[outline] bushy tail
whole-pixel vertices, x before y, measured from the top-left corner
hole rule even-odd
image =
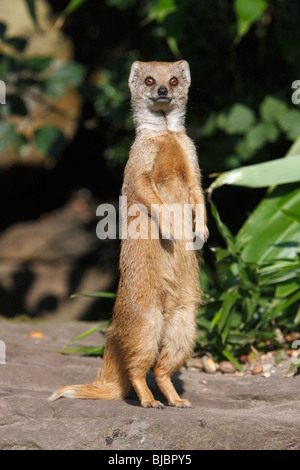
[[[52,394],[48,399],[48,401],[54,401],[61,397],[87,399],[99,399],[110,400],[123,398],[128,394],[130,387],[130,382],[126,371],[120,363],[120,358],[113,343],[108,339],[105,350],[103,361],[103,366],[99,371],[95,381],[89,385],[71,385],[62,387]]]
[[[48,401],[54,401],[62,397],[70,398],[91,399],[99,399],[110,400],[122,398],[126,395],[122,390],[114,384],[109,384],[97,385],[92,384],[88,385],[71,385],[62,387],[52,394],[48,399]]]

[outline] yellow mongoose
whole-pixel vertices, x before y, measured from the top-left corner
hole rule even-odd
[[[137,204],[147,209],[140,211],[139,221],[147,222],[155,218],[160,237],[136,239],[128,236],[122,239],[119,265],[120,277],[111,325],[108,330],[102,367],[92,385],[74,385],[62,387],[48,399],[54,400],[60,397],[96,399],[118,399],[126,397],[132,384],[143,407],[163,408],[162,402],[156,401],[146,383],[146,375],[153,363],[156,380],[169,405],[179,407],[190,407],[192,403],[179,397],[171,381],[171,375],[185,361],[192,351],[196,335],[196,316],[200,298],[197,255],[195,250],[187,249],[185,238],[176,239],[175,229],[176,221],[172,224],[171,217],[161,218],[159,210],[163,205],[193,206],[193,234],[205,241],[208,235],[205,213],[201,223],[194,217],[197,204],[204,209],[204,199],[200,182],[200,172],[194,144],[186,134],[184,126],[185,111],[190,81],[189,63],[182,60],[173,63],[161,62],[133,62],[128,84],[131,90],[133,115],[136,128],[136,135],[125,170],[121,195],[127,197],[125,210]]]

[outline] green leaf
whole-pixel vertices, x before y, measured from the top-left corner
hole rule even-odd
[[[279,129],[273,123],[267,122],[260,122],[251,128],[247,133],[245,138],[248,145],[251,150],[256,151],[265,145],[268,141],[273,142],[278,138],[279,134]]]
[[[211,211],[216,221],[219,230],[221,234],[227,243],[228,248],[233,252],[235,252],[235,240],[233,236],[228,228],[222,221],[217,210],[215,205],[214,204],[211,199],[210,203],[211,207]]]
[[[31,69],[35,71],[43,71],[49,66],[53,59],[51,56],[41,56],[39,57],[34,57],[26,58],[23,62],[24,68],[27,69],[27,68]]]
[[[258,304],[258,299],[254,297],[247,297],[244,301],[246,309],[246,321],[248,322],[252,319],[255,312],[257,308]]]
[[[221,115],[218,118],[218,126],[224,131],[230,134],[243,134],[254,124],[255,120],[255,115],[253,111],[245,105],[237,103],[232,106],[227,116]]]
[[[62,132],[57,128],[53,126],[47,126],[39,129],[35,132],[34,137],[34,143],[38,150],[44,155],[54,157],[59,157],[63,148],[65,144],[65,138]]]
[[[298,187],[291,189],[290,185],[283,185],[278,187],[265,197],[249,217],[240,230],[236,237],[236,242],[241,243],[248,239],[247,243],[244,243],[241,255],[244,262],[252,262],[260,264],[270,262],[274,262],[274,260],[286,258],[291,259],[298,259],[299,247],[298,249],[300,227],[298,222],[285,215],[284,210],[292,211],[294,213],[300,213],[300,188]]]
[[[78,355],[76,354],[82,355],[86,355],[99,356],[103,355],[104,350],[104,346],[100,347],[94,347],[96,348],[89,347],[85,347],[71,348],[59,350],[57,352],[63,354]]]
[[[240,158],[236,163],[236,164],[231,166],[234,168],[240,166],[240,160],[241,159],[245,161],[250,160],[255,152],[255,149],[250,147],[247,139],[246,138],[242,138],[237,141],[235,145],[234,150],[239,156]],[[250,129],[249,133],[252,130]]]
[[[297,213],[293,211],[286,209],[281,209],[281,210],[286,216],[292,220],[297,222],[300,223],[300,213]]]
[[[294,324],[297,325],[298,325],[298,324],[300,321],[300,304],[299,307],[295,316],[294,320]]]
[[[298,276],[298,271],[300,267],[300,261],[294,261],[290,260],[286,261],[281,260],[277,261],[273,261],[272,264],[269,264],[259,269],[257,273],[259,280],[259,285],[272,284],[287,281],[287,280],[291,281],[292,278]]]
[[[237,29],[238,37],[240,38],[245,35],[253,23],[261,17],[265,10],[267,6],[267,0],[234,0],[234,8],[237,18]]]
[[[12,142],[16,136],[16,135],[13,124],[3,121],[1,122],[0,123],[0,151],[3,151],[8,145],[12,143]]]
[[[300,135],[296,140],[291,146],[286,155],[286,157],[293,156],[300,154]]]
[[[228,350],[224,348],[224,349],[221,350],[221,352],[226,359],[236,365],[237,370],[242,371],[242,367],[241,365],[236,359]]]
[[[237,332],[233,332],[228,334],[227,341],[229,343],[235,345],[243,346],[248,345],[255,342],[256,336],[256,332],[242,333]]]
[[[289,367],[285,373],[284,373],[283,377],[290,377],[294,376],[297,372],[298,366],[298,364],[291,363]]]
[[[70,1],[66,7],[63,11],[62,15],[66,16],[72,13],[77,9],[84,3],[87,1],[85,0],[70,0]]]
[[[171,36],[167,36],[166,40],[169,47],[172,53],[175,57],[179,57],[181,55],[180,52],[178,45],[177,39],[176,38]]]
[[[280,298],[285,298],[287,297],[296,291],[300,288],[299,280],[291,280],[293,281],[289,281],[282,283],[278,286],[277,287],[275,293],[275,297]]]
[[[80,334],[66,344],[66,346],[75,342],[92,334],[97,331],[101,331],[102,330],[106,327],[108,326],[109,322],[106,322],[102,324],[92,328],[87,331],[83,332],[85,333]]]
[[[272,308],[268,309],[267,311],[262,317],[260,321],[257,326],[257,328],[261,328],[262,325],[267,324],[271,321],[271,320],[276,319],[277,315],[282,312],[288,307],[298,301],[300,297],[300,289],[299,289],[287,298],[281,299],[279,301],[275,302]]]
[[[260,106],[260,114],[261,116],[265,121],[273,123],[277,121],[280,117],[282,115],[286,113],[288,109],[288,106],[282,101],[274,97],[269,95],[263,101]]]
[[[298,138],[300,135],[300,111],[296,110],[297,109],[293,109],[287,111],[279,116],[278,117],[278,122],[281,128],[286,132],[287,136],[290,140],[294,140]]]
[[[82,83],[85,73],[85,67],[75,62],[60,62],[54,69],[50,76],[45,80],[44,89],[45,94],[51,98],[58,98],[64,95],[66,86],[68,85],[73,86],[78,86]]]
[[[213,251],[215,254],[217,263],[223,259],[224,259],[232,254],[228,251],[228,250],[217,247],[210,247],[211,251]]]
[[[239,294],[233,293],[225,293],[224,296],[224,300],[222,306],[220,310],[221,314],[218,319],[217,326],[219,333],[221,333],[225,326],[228,321],[231,310],[233,306],[236,302],[239,297],[240,297]]]
[[[272,186],[300,181],[300,154],[289,158],[285,157],[278,159],[253,165],[245,166],[222,174],[214,181],[210,187],[211,191],[225,184],[243,186],[256,188],[257,187],[263,187]]]
[[[65,95],[66,89],[66,84],[50,77],[50,78],[46,79],[44,83],[44,93],[48,98],[52,99],[56,99],[61,97]]]
[[[61,62],[53,71],[51,75],[51,80],[70,85],[77,86],[81,83],[84,77],[85,73],[85,67],[79,63],[73,62]]]
[[[81,294],[72,294],[70,297],[70,298],[83,297],[102,298],[115,298],[116,296],[116,294],[115,293],[105,292],[93,292],[95,293]]]
[[[211,112],[201,128],[201,135],[204,137],[209,137],[214,134],[215,130],[217,126],[217,118],[215,114]]]
[[[159,23],[162,23],[169,14],[174,12],[177,11],[177,7],[176,2],[175,0],[157,0],[153,7],[151,9],[148,16],[147,20],[150,21],[155,20]]]

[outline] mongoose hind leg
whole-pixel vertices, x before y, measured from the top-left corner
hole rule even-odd
[[[122,337],[123,347],[127,354],[125,365],[130,381],[138,397],[142,407],[153,408],[164,408],[164,405],[159,401],[154,399],[153,395],[146,382],[146,375],[154,362],[158,351],[158,346],[162,324],[162,315],[160,309],[154,307],[148,311],[146,310],[140,311],[138,317],[138,324],[135,329],[131,329],[127,331],[127,335]],[[139,335],[136,334],[136,328],[139,332]]]
[[[157,408],[161,409],[165,406],[159,401],[154,399],[153,395],[148,386],[146,382],[146,372],[138,375],[137,373],[131,375],[131,382],[134,389],[137,394],[140,401],[142,407],[149,408]]]
[[[171,376],[190,355],[194,343],[196,328],[195,319],[195,306],[181,307],[174,311],[172,315],[168,320],[163,333],[154,371],[157,384],[164,395],[167,399],[168,405],[183,408],[192,407],[189,400],[180,398],[171,380]],[[191,321],[186,321],[189,316]]]

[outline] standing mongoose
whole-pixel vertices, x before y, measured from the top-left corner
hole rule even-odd
[[[188,357],[192,351],[196,336],[196,317],[200,300],[199,265],[196,249],[187,249],[187,238],[177,237],[175,228],[178,223],[178,212],[163,218],[160,209],[170,206],[180,207],[192,207],[192,230],[194,238],[204,242],[208,235],[203,194],[200,181],[200,172],[195,146],[186,133],[184,125],[186,105],[190,81],[189,63],[182,59],[173,63],[163,62],[134,62],[131,67],[129,82],[136,135],[125,170],[122,189],[123,203],[122,212],[127,218],[128,228],[134,218],[129,210],[134,206],[140,207],[139,222],[147,227],[147,236],[141,237],[122,236],[119,267],[120,277],[111,324],[107,331],[103,363],[94,382],[90,385],[71,385],[60,388],[48,400],[54,400],[60,397],[94,399],[120,399],[127,395],[132,385],[143,407],[163,408],[163,404],[154,398],[146,382],[146,375],[153,363],[157,384],[171,406],[190,407],[192,403],[179,397],[171,381],[171,375]],[[199,206],[204,216],[199,219],[195,215]],[[154,236],[155,226],[159,236]]]

